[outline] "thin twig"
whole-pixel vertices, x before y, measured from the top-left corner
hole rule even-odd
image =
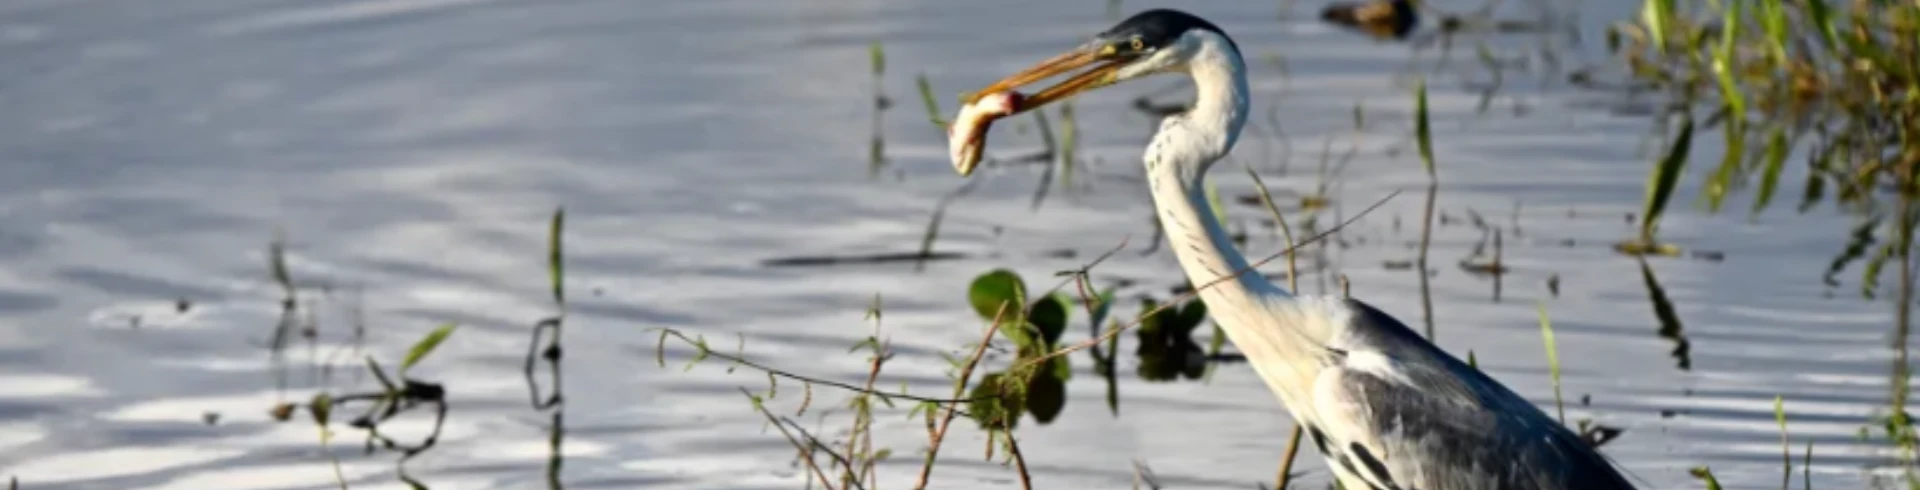
[[[965,391],[968,382],[974,369],[983,357],[987,347],[997,332],[1008,305],[1003,302],[980,341],[961,369],[955,381],[953,398],[960,398]],[[952,404],[947,405],[937,429],[933,427],[929,413],[930,445],[914,490],[924,490],[927,486],[936,458],[950,424],[957,414],[957,408]]]
[[[1296,255],[1292,251],[1295,245],[1290,226],[1273,200],[1270,191],[1254,170],[1250,167],[1246,167],[1246,171],[1254,181],[1262,201],[1274,218],[1281,229],[1286,240],[1289,289],[1298,292],[1298,279]],[[1290,485],[1292,469],[1297,458],[1299,445],[1303,435],[1303,426],[1296,421],[1291,431],[1290,438],[1276,476],[1276,490],[1285,490]]]
[[[844,468],[851,468],[853,463],[847,458],[837,453],[830,447],[808,432],[791,419],[781,418],[779,422],[784,422],[794,430],[799,432],[804,440],[811,446],[816,449],[822,450]],[[857,489],[865,490],[865,486],[856,480],[846,481]]]
[[[794,445],[811,472],[819,478],[821,484],[826,488],[832,488],[831,484],[826,475],[818,466],[811,454],[811,448],[793,436],[779,418],[767,410],[759,398],[742,387],[738,389],[752,401],[757,411],[767,418],[768,422],[780,430],[785,438]]]
[[[1195,287],[1191,290],[1149,311],[1143,312],[1131,323],[1110,329],[1100,337],[1058,349],[1045,355],[1026,360],[1012,369],[1016,370],[1031,367],[1031,365],[1050,361],[1052,358],[1065,355],[1094,346],[1126,330],[1137,327],[1142,319],[1147,318],[1171,306],[1180,304],[1194,297],[1202,290],[1238,277],[1302,246],[1319,241],[1363,217],[1399,194],[1396,190],[1363,210],[1358,214],[1341,222],[1330,230],[1318,233],[1310,237],[1304,242],[1275,253],[1244,267]]]
[[[775,376],[803,382],[820,384],[842,389],[855,393],[874,395],[890,402],[894,399],[945,404],[969,402],[973,400],[956,398],[949,399],[922,397],[905,393],[893,393],[867,389],[853,384],[806,376],[768,366],[737,356],[715,351],[705,346],[703,341],[696,340],[675,329],[665,328],[659,329],[663,336],[674,336],[702,350],[706,356],[727,361]]]
[[[1019,447],[1016,439],[1009,430],[1005,435],[1008,445],[1009,451],[1018,472],[1023,490],[1032,490],[1033,487],[1028,469]]]

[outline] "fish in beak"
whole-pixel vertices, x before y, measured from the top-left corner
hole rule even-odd
[[[957,171],[963,176],[969,176],[981,161],[987,130],[993,120],[1025,112],[1118,82],[1117,72],[1133,57],[1117,55],[1118,49],[1111,43],[1095,42],[1043,61],[996,82],[964,98],[964,104],[949,129],[950,157]],[[1091,68],[1029,95],[1021,95],[1018,88],[1087,67]]]

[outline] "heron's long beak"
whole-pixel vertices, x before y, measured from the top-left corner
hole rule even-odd
[[[1094,67],[1024,98],[1013,113],[1024,112],[1095,89],[1111,85],[1117,81],[1117,71],[1130,60],[1107,56],[1111,53],[1097,44],[1075,49],[1041,62],[994,83],[968,96],[965,102],[971,104],[985,95],[1016,90],[1020,87],[1088,66]]]

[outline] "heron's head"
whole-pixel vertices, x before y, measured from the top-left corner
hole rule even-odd
[[[1083,69],[1072,77],[1027,96],[1014,109],[1014,113],[1024,112],[1083,93],[1132,79],[1155,74],[1187,71],[1189,62],[1201,53],[1209,42],[1233,42],[1215,25],[1189,13],[1168,9],[1155,9],[1138,13],[1096,36],[1087,43],[1000,80],[968,97],[966,102],[971,103],[985,95],[1013,90],[1056,76]]]

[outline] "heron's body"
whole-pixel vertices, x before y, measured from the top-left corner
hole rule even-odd
[[[1157,9],[1136,15],[1101,35],[1080,53],[1057,58],[992,88],[1024,82],[1096,60],[1109,64],[1030,97],[1035,106],[1129,78],[1172,72],[1189,74],[1196,88],[1194,108],[1165,118],[1143,157],[1157,214],[1180,264],[1218,324],[1307,433],[1346,490],[1620,490],[1634,487],[1585,441],[1520,396],[1422,338],[1386,313],[1357,300],[1295,295],[1262,278],[1235,249],[1204,196],[1204,172],[1233,148],[1249,109],[1246,70],[1236,46],[1219,28],[1188,13]]]

